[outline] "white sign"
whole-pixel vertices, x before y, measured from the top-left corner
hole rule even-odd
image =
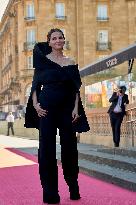
[[[109,67],[113,66],[117,64],[117,58],[113,58],[113,59],[107,61],[106,63],[107,67]]]

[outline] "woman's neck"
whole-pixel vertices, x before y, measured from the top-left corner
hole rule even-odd
[[[55,58],[60,58],[64,56],[62,50],[51,50],[53,51],[49,54],[53,55],[51,56]]]

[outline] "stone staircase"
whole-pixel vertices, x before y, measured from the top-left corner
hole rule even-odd
[[[136,149],[132,150],[133,149],[110,148],[90,145],[83,145],[79,144],[78,146],[79,154],[79,163],[80,171],[84,173],[106,181],[110,183],[115,184],[124,188],[128,189],[132,191],[136,191]],[[57,155],[58,159],[60,159],[60,152],[58,152]]]

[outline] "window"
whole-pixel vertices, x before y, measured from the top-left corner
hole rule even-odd
[[[102,30],[98,32],[98,42],[104,42],[102,43],[107,42],[108,42],[108,31],[106,30]]]
[[[30,3],[26,5],[26,18],[29,19],[30,17],[30,19],[35,17],[34,4],[32,3]]]
[[[32,50],[36,42],[36,30],[34,29],[30,29],[26,31],[26,42],[24,44],[24,50]]]
[[[108,20],[107,7],[107,5],[98,5],[98,9],[97,13],[98,11],[97,18],[99,20]]]
[[[33,56],[28,56],[27,59],[27,68],[29,69],[33,69]]]
[[[98,32],[98,39],[97,46],[97,50],[104,50],[111,49],[111,45],[108,39],[108,31],[106,30],[102,30]]]
[[[35,42],[35,29],[30,29],[32,30],[27,30],[27,42]]]
[[[56,3],[56,18],[59,19],[65,19],[65,4],[63,3]]]

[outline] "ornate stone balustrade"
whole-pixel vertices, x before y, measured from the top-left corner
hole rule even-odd
[[[92,136],[93,134],[94,138],[96,136],[109,136],[111,139],[112,133],[109,116],[107,112],[108,109],[106,108],[98,108],[96,109],[86,110],[86,111],[88,118],[89,123],[91,128],[89,132],[88,131],[88,135]],[[126,138],[131,138],[131,142],[132,146],[134,146],[134,142],[136,139],[136,104],[131,105],[127,106],[127,114],[124,118],[121,128],[121,137]]]
[[[26,78],[31,77],[32,78],[34,73],[34,69],[33,68],[31,69],[27,69],[21,70],[20,74],[20,78]]]

